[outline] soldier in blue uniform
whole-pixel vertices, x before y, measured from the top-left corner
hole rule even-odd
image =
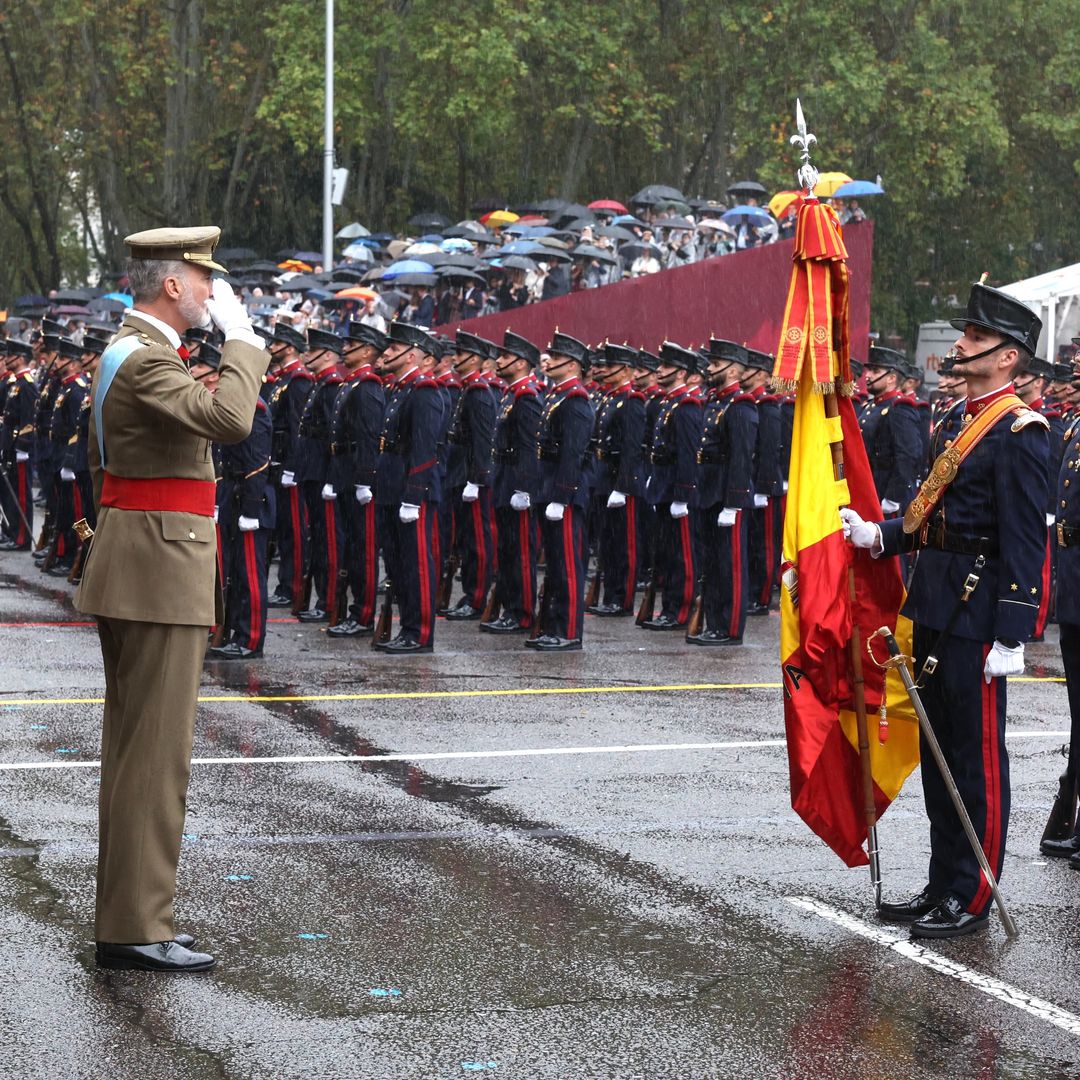
[[[543,651],[580,651],[582,642],[586,567],[585,520],[590,492],[586,478],[588,452],[595,421],[594,411],[582,378],[588,371],[590,352],[585,344],[569,335],[555,332],[544,369],[552,385],[545,399],[538,441],[540,480],[538,507],[541,511],[540,524],[547,564],[541,634],[524,644]]]
[[[447,431],[448,453],[447,478],[449,506],[454,518],[454,529],[460,560],[463,597],[445,613],[448,620],[479,620],[495,575],[496,550],[494,533],[491,478],[497,397],[481,368],[489,353],[488,342],[467,332],[457,331],[454,368],[460,387]]]
[[[300,445],[299,427],[308,398],[314,388],[314,378],[302,361],[309,348],[305,336],[293,328],[284,324],[276,326],[269,346],[275,383],[269,399],[273,434],[271,477],[276,487],[277,520],[275,534],[278,563],[278,578],[275,591],[268,599],[269,607],[292,607],[301,587],[309,556],[310,526],[307,507],[296,479],[297,457]]]
[[[44,519],[38,542],[31,555],[40,565],[47,556],[55,534],[57,507],[59,495],[53,460],[53,449],[49,433],[53,405],[60,386],[57,366],[63,327],[52,320],[43,319],[38,358],[38,382],[39,392],[36,399],[33,423],[33,467],[38,479],[39,489],[38,503],[44,506]]]
[[[8,341],[8,385],[0,431],[0,466],[4,471],[9,483],[1,485],[8,530],[0,547],[7,550],[29,550],[33,542],[32,530],[34,506],[32,484],[33,470],[34,422],[38,390],[29,366],[32,355],[31,347],[23,342]]]
[[[587,609],[592,613],[603,617],[631,615],[634,611],[639,567],[639,517],[645,491],[643,448],[645,425],[645,394],[634,387],[634,373],[639,357],[638,350],[608,342],[594,363],[594,375],[604,388],[596,419],[596,460],[594,498],[601,506],[597,573],[602,577],[603,593],[598,602]]]
[[[390,379],[377,469],[376,503],[383,554],[400,613],[400,633],[392,640],[375,646],[394,655],[413,655],[433,652],[437,580],[437,507],[441,499],[438,448],[445,426],[443,398],[436,380],[429,374],[441,354],[441,346],[432,335],[418,327],[396,321],[389,326],[390,344],[378,361],[378,372]]]
[[[540,351],[533,343],[508,330],[496,360],[496,374],[507,386],[497,411],[493,448],[494,470],[493,497],[498,539],[498,561],[495,597],[498,610],[492,619],[479,625],[480,631],[499,634],[517,633],[531,628],[535,617],[536,597],[536,565],[539,529],[533,509],[538,499],[539,485],[538,440],[544,399],[535,372],[540,363]]]
[[[452,458],[457,458],[456,449],[448,450],[449,428],[462,392],[461,380],[453,367],[457,355],[456,346],[452,343],[448,346],[440,335],[434,335],[440,351],[440,356],[430,373],[438,385],[443,418],[437,446],[439,503],[436,509],[438,524],[436,531],[435,561],[440,582],[449,569],[450,560],[456,557],[460,560],[460,545],[456,530],[457,520],[447,478]],[[440,605],[436,612],[445,616],[449,609]],[[448,595],[439,598],[450,601]]]
[[[962,427],[941,463],[942,474],[935,468],[903,518],[871,525],[847,508],[840,513],[854,545],[887,555],[920,549],[903,613],[914,621],[914,650],[923,703],[992,869],[1001,876],[1010,806],[1009,763],[1005,745],[1006,677],[1024,670],[1024,647],[1037,618],[1045,543],[1047,421],[1014,396],[1011,380],[1036,351],[1041,320],[1021,303],[996,289],[974,284],[965,316],[952,322],[964,335],[956,342],[954,369],[966,379],[968,394]],[[945,938],[968,934],[987,926],[992,893],[966,840],[934,758],[923,746],[922,779],[930,828],[931,854],[928,885],[910,901],[880,905],[882,919],[911,923],[913,937]],[[964,587],[972,573],[979,578],[972,592]],[[938,659],[930,672],[923,667],[929,655]]]
[[[737,343],[711,338],[707,351],[711,392],[706,405],[698,459],[700,467],[699,490],[704,623],[700,633],[686,636],[687,643],[703,646],[741,645],[747,615],[749,594],[749,575],[747,553],[748,513],[753,504],[753,471],[759,413],[753,396],[743,391],[740,381],[747,371],[747,350]]]
[[[925,371],[906,358],[900,385],[902,399],[915,411],[916,425],[920,439],[920,454],[919,459],[920,471],[917,475],[920,480],[925,474],[926,459],[929,449],[929,444],[932,422],[930,402],[919,396],[919,392],[925,381]]]
[[[656,423],[665,393],[656,381],[660,363],[659,356],[641,348],[638,352],[635,368],[634,387],[645,395],[645,417],[642,446],[642,457],[645,483],[647,489],[652,470],[652,444]],[[655,509],[645,497],[641,499],[639,509],[639,587],[647,586],[654,564],[656,517]]]
[[[697,457],[703,421],[701,400],[692,393],[686,381],[690,371],[697,368],[697,354],[673,342],[665,341],[661,347],[657,382],[665,391],[652,435],[651,470],[645,496],[656,512],[655,572],[663,584],[662,609],[657,616],[640,624],[645,628],[659,631],[674,630],[687,626],[697,582],[691,511],[697,504]]]
[[[344,349],[345,380],[335,399],[331,427],[331,446],[330,481],[339,495],[339,507],[344,529],[343,585],[353,596],[346,616],[327,630],[332,637],[353,637],[370,633],[374,622],[378,581],[378,544],[374,494],[379,439],[382,433],[385,405],[385,395],[381,379],[373,366],[389,344],[389,339],[377,329],[357,321],[350,321]],[[344,593],[339,599],[339,610],[348,598]]]
[[[74,487],[77,494],[77,509],[91,530],[96,529],[97,519],[88,454],[89,426],[92,402],[91,396],[89,391],[82,396],[76,424],[75,439],[69,439],[63,458],[63,466],[74,473]],[[111,330],[93,330],[88,328],[84,335],[80,365],[83,379],[88,389],[101,357],[112,336]],[[84,560],[84,548],[88,541],[80,540],[75,555],[76,570],[70,579],[74,585],[81,581],[81,566]]]

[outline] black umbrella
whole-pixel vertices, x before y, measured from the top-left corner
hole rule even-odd
[[[581,258],[593,260],[606,263],[613,265],[617,263],[617,258],[611,252],[586,243],[575,248],[572,254],[574,258]]]
[[[609,225],[604,226],[599,226],[595,231],[597,235],[607,237],[619,241],[632,241],[637,239],[636,235],[628,229],[621,226]]]
[[[14,308],[31,308],[44,307],[48,302],[45,297],[37,294],[32,294],[19,297],[14,301]]]
[[[632,261],[642,255],[647,254],[659,257],[662,255],[662,251],[657,245],[640,241],[636,241],[631,243],[625,244],[620,248],[620,255],[626,260]]]
[[[50,299],[50,303],[58,305],[79,305],[84,304],[97,295],[94,290],[81,288],[67,288],[60,290]]]
[[[582,216],[566,221],[563,225],[563,229],[568,232],[579,233],[586,227],[596,227],[598,224],[597,220],[593,215],[589,214],[588,216]],[[561,224],[564,219],[560,219]]]
[[[433,212],[428,212],[415,215],[408,220],[407,224],[414,227],[428,229],[443,229],[451,225],[450,220],[441,214]]]
[[[743,180],[729,186],[726,190],[726,194],[741,197],[760,197],[767,195],[767,189],[758,182],[750,180]]]
[[[300,274],[277,287],[280,292],[302,292],[311,289],[318,289],[322,287],[322,283],[317,280],[313,276]]]
[[[444,279],[451,279],[457,281],[470,280],[481,281],[485,280],[482,275],[472,270],[457,266],[446,266],[439,268],[438,272],[440,277]]]
[[[449,267],[473,269],[480,263],[476,256],[465,253],[454,253],[446,252],[421,257],[438,269]]]
[[[446,229],[442,232],[445,238],[463,238],[475,243],[485,243],[492,244],[498,242],[498,237],[482,227],[478,229],[460,224]]]
[[[691,230],[695,227],[693,222],[684,217],[673,216],[657,220],[654,224],[654,228],[672,229],[681,230]]]
[[[245,268],[245,273],[252,274],[264,274],[275,275],[280,272],[277,264],[269,261],[259,261],[251,264]]]
[[[252,249],[245,247],[239,247],[235,248],[218,248],[215,252],[215,258],[220,260],[225,263],[232,262],[243,262],[249,260],[254,260],[258,258],[257,253]]]
[[[502,260],[502,268],[507,269],[536,270],[536,263],[529,257],[518,255],[511,255]]]
[[[437,281],[437,275],[433,272],[429,274],[414,272],[407,272],[399,274],[393,276],[392,280],[395,285],[416,286],[434,286]]]
[[[123,312],[127,310],[128,306],[121,301],[100,297],[89,301],[87,306],[91,311],[98,312]]]
[[[655,205],[655,210],[660,213],[671,214],[685,215],[691,212],[689,205],[685,202],[674,200],[665,200]]]
[[[333,279],[354,283],[361,281],[366,271],[362,268],[339,266],[333,272]]]
[[[657,184],[652,184],[642,189],[628,201],[632,204],[654,205],[661,202],[672,200],[684,202],[685,198],[679,190],[669,186]]]

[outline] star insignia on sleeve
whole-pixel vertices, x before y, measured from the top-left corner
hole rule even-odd
[[[1014,582],[1010,587],[1011,591],[1018,591],[1018,585]]]
[[[1030,591],[1032,595],[1036,595],[1038,591],[1037,587],[1032,587]]]

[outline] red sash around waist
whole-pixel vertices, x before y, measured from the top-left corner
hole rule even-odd
[[[212,481],[175,478],[128,478],[118,477],[105,471],[100,505],[128,510],[181,512],[212,517],[216,498],[216,484]]]

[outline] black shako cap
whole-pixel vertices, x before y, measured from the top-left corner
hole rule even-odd
[[[381,352],[387,347],[389,340],[386,335],[374,327],[356,320],[349,320],[346,338],[351,343],[358,343],[376,348]]]
[[[595,362],[615,366],[635,366],[638,362],[638,351],[628,346],[607,342]]]
[[[879,346],[871,345],[866,363],[866,367],[876,367],[895,372],[902,378],[908,376],[909,369],[906,357],[899,351]]]
[[[590,350],[583,342],[567,334],[556,331],[549,346],[548,351],[552,356],[559,355],[564,356],[581,364],[584,370],[589,367],[590,359]]]
[[[735,342],[722,339],[710,338],[706,352],[710,359],[732,362],[745,366],[747,359],[747,351],[745,347]]]
[[[389,325],[389,338],[391,343],[420,349],[436,359],[442,359],[442,348],[433,335],[417,326],[395,320]]]
[[[276,324],[271,343],[283,344],[296,349],[298,353],[302,354],[308,351],[308,343],[305,335],[291,326],[284,324]]]
[[[698,357],[695,352],[673,342],[666,341],[661,344],[660,355],[660,360],[662,364],[676,367],[688,372],[696,372]]]
[[[504,334],[504,338],[500,351],[514,355],[521,359],[525,360],[534,368],[540,364],[540,350],[532,342],[508,329]]]
[[[332,351],[339,357],[343,354],[344,343],[342,338],[337,334],[325,330],[310,328],[308,332],[308,344],[311,352],[326,350]]]
[[[972,324],[998,333],[1034,355],[1036,351],[1043,324],[1039,316],[1023,303],[1001,291],[979,283],[973,283],[964,317],[950,320],[950,324],[962,333],[967,325]]]

